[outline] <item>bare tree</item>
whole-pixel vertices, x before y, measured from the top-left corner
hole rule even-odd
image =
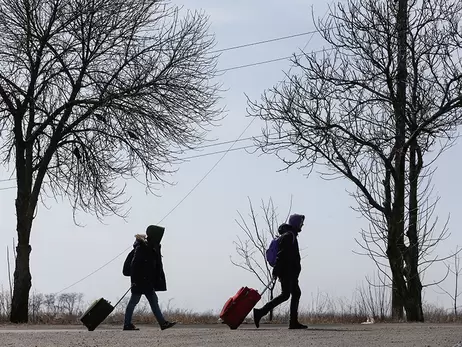
[[[47,294],[45,295],[44,304],[46,308],[47,314],[52,317],[54,317],[56,314],[58,310],[58,306],[56,304],[56,294],[52,293],[51,294]]]
[[[372,281],[368,276],[366,279],[367,286],[364,284],[356,290],[359,297],[357,300],[360,307],[360,312],[364,312],[371,317],[383,321],[389,316],[390,308],[389,299],[390,301],[390,287],[387,282],[388,276],[382,274],[382,272],[378,271],[376,276]]]
[[[42,307],[45,301],[45,296],[41,293],[32,293],[29,304],[29,309],[31,313],[32,322],[37,322],[37,318],[38,318],[41,312]]]
[[[2,285],[0,289],[0,319],[5,319],[9,316],[11,304],[11,297],[10,292],[6,291]]]
[[[239,218],[236,222],[244,234],[244,238],[238,237],[234,243],[239,261],[234,261],[231,256],[232,264],[244,270],[253,274],[263,286],[267,286],[272,280],[272,269],[266,260],[266,251],[272,239],[278,237],[279,217],[275,205],[270,197],[268,203],[262,202],[261,206],[262,216],[259,217],[249,197],[249,214],[247,220],[238,210]],[[275,285],[269,287],[268,291],[269,301],[274,298]],[[270,312],[269,320],[272,321],[274,312]],[[288,211],[290,215],[291,206]]]
[[[58,300],[58,304],[61,312],[71,316],[75,314],[75,312],[79,310],[82,303],[83,295],[82,293],[63,293],[59,295]]]
[[[460,251],[443,257],[433,254],[437,247],[442,242],[448,239],[450,235],[448,227],[449,217],[441,227],[438,227],[439,217],[434,215],[439,198],[431,200],[432,190],[430,188],[433,171],[426,170],[422,177],[422,183],[425,178],[425,187],[420,183],[421,191],[418,197],[418,205],[420,211],[417,222],[416,233],[419,247],[418,260],[418,274],[422,282],[422,288],[433,286],[437,286],[447,278],[449,270],[444,274],[442,274],[440,279],[424,283],[424,277],[426,270],[436,263],[445,262]],[[356,240],[357,244],[362,248],[364,252],[355,252],[355,253],[369,256],[374,262],[380,273],[384,278],[379,275],[380,284],[373,284],[369,281],[369,286],[378,287],[388,287],[392,289],[391,284],[393,280],[390,271],[390,266],[387,262],[388,257],[385,246],[388,239],[388,230],[386,221],[375,218],[368,213],[371,211],[365,210],[357,209],[361,213],[366,214],[370,222],[369,228],[361,230],[361,240]],[[406,265],[403,268],[403,272],[406,277],[407,281],[411,281],[409,269]],[[405,197],[409,198],[408,190]],[[405,222],[409,223],[407,217]]]
[[[452,255],[453,260],[452,267],[451,264],[446,264],[449,273],[454,276],[454,288],[453,293],[446,289],[440,284],[436,284],[452,301],[453,308],[454,320],[458,320],[458,298],[462,295],[462,291],[460,291],[459,286],[459,278],[462,273],[462,268],[460,262],[460,253],[461,249],[457,245],[455,253]]]
[[[423,321],[422,300],[422,285],[419,273],[420,246],[418,232],[420,187],[427,180],[425,162],[433,150],[439,153],[456,137],[456,130],[462,119],[462,68],[460,59],[462,38],[459,28],[462,0],[350,0],[345,4],[339,4],[331,10],[328,18],[318,23],[319,32],[328,45],[321,55],[307,53],[295,56],[293,72],[287,79],[263,94],[261,102],[249,102],[252,115],[263,119],[267,124],[263,139],[257,143],[265,153],[275,153],[287,167],[296,166],[310,170],[319,163],[327,168],[324,174],[334,178],[344,177],[354,184],[357,191],[352,194],[357,199],[359,209],[372,225],[385,225],[386,235],[380,242],[390,267],[392,280],[392,316],[396,319],[404,319],[404,306],[407,321]]]
[[[7,266],[8,280],[10,292],[10,298],[12,297],[13,293],[12,277],[11,272],[11,267],[9,251],[9,247],[7,245],[7,255],[6,253],[7,261]]]
[[[93,213],[100,219],[108,215],[126,216],[123,180],[141,175],[150,191],[160,182],[166,182],[165,176],[174,170],[168,168],[179,152],[202,143],[208,127],[214,124],[222,112],[217,106],[219,86],[212,81],[216,74],[216,55],[211,54],[215,39],[208,33],[208,19],[201,13],[182,13],[178,8],[162,0],[0,0],[0,130],[1,136],[0,153],[5,164],[13,163],[17,184],[16,210],[18,239],[11,321],[16,323],[27,322],[29,293],[31,286],[29,259],[31,250],[30,235],[38,201],[51,195],[55,198],[67,197],[75,212]]]

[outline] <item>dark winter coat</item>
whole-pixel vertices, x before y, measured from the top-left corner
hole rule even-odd
[[[300,231],[305,217],[301,215],[294,215],[298,217],[290,219],[291,224],[284,224],[280,226],[278,230],[280,234],[278,251],[275,265],[273,271],[273,275],[278,277],[280,279],[298,279],[301,271],[301,259],[297,237],[297,236]]]
[[[161,246],[160,243],[155,243],[149,242],[144,235],[137,235],[134,245],[134,253],[130,271],[131,282],[133,286],[132,289],[132,293],[139,294],[151,293],[153,291],[166,291],[166,280],[162,262]]]

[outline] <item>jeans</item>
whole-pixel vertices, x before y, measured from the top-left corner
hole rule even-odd
[[[163,316],[158,303],[158,298],[156,293],[154,290],[148,294],[144,294],[149,303],[153,313],[157,321],[160,325],[164,324],[166,321]],[[126,308],[125,315],[124,326],[128,326],[132,323],[132,319],[134,311],[136,306],[139,302],[141,298],[142,294],[136,294],[132,293],[128,304]]]
[[[282,291],[280,295],[276,297],[261,308],[262,315],[265,315],[277,306],[286,301],[291,297],[290,310],[290,321],[294,323],[298,321],[298,313],[299,303],[301,295],[301,291],[299,286],[299,282],[297,278],[282,278],[281,281],[281,287]]]

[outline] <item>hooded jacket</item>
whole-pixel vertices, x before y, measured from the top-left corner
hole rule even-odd
[[[297,237],[305,218],[303,215],[291,215],[287,224],[282,224],[278,229],[279,234],[280,234],[278,251],[275,265],[273,269],[273,275],[281,279],[291,278],[296,279],[299,277],[301,270],[301,259]]]
[[[131,269],[130,273],[132,285],[132,293],[142,294],[149,293],[153,291],[166,291],[166,281],[162,261],[161,247],[160,242],[163,236],[164,228],[158,227],[151,229],[149,226],[146,235],[139,234],[135,236],[135,241],[133,245],[134,251],[133,259],[131,263]]]

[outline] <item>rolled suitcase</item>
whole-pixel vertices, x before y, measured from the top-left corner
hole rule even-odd
[[[88,331],[93,331],[112,313],[115,308],[123,299],[127,295],[131,288],[130,288],[114,306],[108,301],[103,298],[96,300],[87,310],[79,320],[87,327]]]
[[[226,324],[233,330],[236,330],[242,323],[250,312],[260,300],[265,291],[275,282],[271,282],[264,290],[260,295],[257,290],[247,287],[243,287],[232,297],[227,300],[220,314],[220,319]]]

